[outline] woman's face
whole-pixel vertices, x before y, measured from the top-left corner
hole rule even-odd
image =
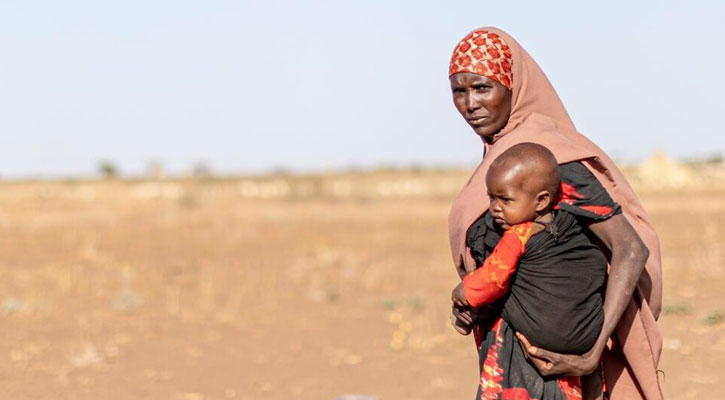
[[[458,111],[478,135],[488,142],[492,141],[495,134],[499,132],[507,123],[511,112],[511,92],[505,86],[490,78],[478,74],[467,72],[460,72],[451,76],[450,80],[454,104]]]

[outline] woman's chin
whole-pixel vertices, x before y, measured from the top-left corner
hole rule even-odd
[[[488,143],[490,143],[494,140],[495,133],[491,133],[489,130],[481,128],[473,128],[474,132],[483,140]]]

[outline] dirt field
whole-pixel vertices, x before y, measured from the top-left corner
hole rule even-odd
[[[409,174],[382,182],[363,174],[346,180],[334,178],[293,184],[252,180],[153,182],[40,182],[0,184],[0,336],[0,399],[351,399],[357,393],[382,400],[415,399],[472,399],[476,389],[477,363],[472,338],[457,335],[449,325],[449,293],[456,281],[447,246],[446,219],[452,197],[468,174],[435,172],[411,180]],[[725,188],[641,192],[641,197],[661,236],[665,278],[665,310],[659,322],[665,338],[661,367],[667,399],[721,398],[717,384],[725,381],[725,249]],[[375,194],[359,188],[379,188]]]

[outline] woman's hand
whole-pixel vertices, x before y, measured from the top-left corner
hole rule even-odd
[[[459,306],[454,303],[452,307],[451,321],[455,329],[462,335],[468,335],[475,324],[485,324],[491,321],[492,317],[497,316],[500,310],[495,309],[491,306],[484,306],[476,308],[473,308],[469,306]]]
[[[596,370],[601,356],[601,351],[595,351],[596,347],[583,355],[562,354],[549,351],[533,346],[523,334],[517,332],[516,335],[519,340],[526,355],[543,376],[559,375],[570,376],[582,376],[587,375]]]
[[[462,335],[466,335],[470,334],[473,328],[474,321],[473,323],[472,309],[469,307],[463,307],[453,304],[451,318],[451,322],[454,328],[458,333]]]
[[[472,308],[468,305],[463,288],[463,283],[462,281],[452,290],[451,299],[453,303],[452,309],[451,322],[458,333],[462,335],[467,335],[471,333],[474,323]]]

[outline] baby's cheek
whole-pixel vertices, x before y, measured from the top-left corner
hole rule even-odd
[[[517,209],[515,210],[510,210],[508,217],[508,221],[510,225],[513,225],[525,222],[531,219],[529,214],[527,210],[521,209]]]

